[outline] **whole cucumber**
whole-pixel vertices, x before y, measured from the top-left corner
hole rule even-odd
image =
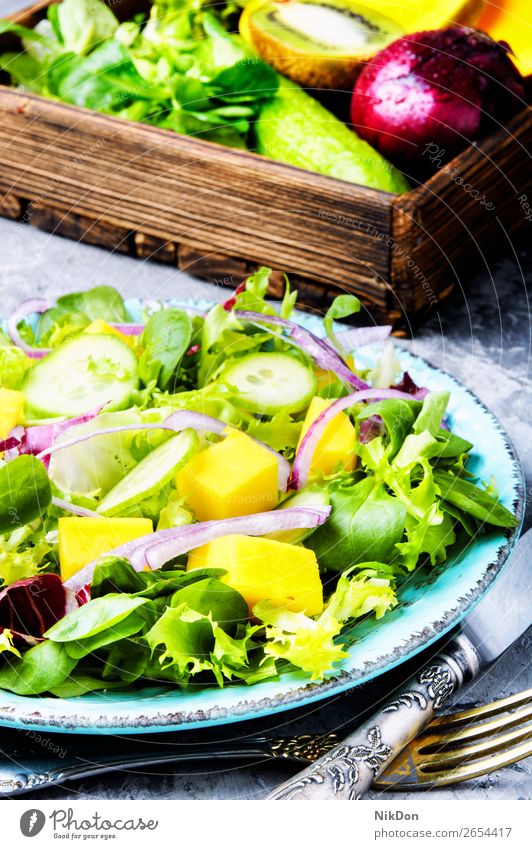
[[[410,187],[403,175],[378,153],[317,101],[296,84],[281,77],[279,89],[276,96],[263,107],[255,126],[257,152],[275,160],[317,173],[376,189],[396,193],[408,191]]]

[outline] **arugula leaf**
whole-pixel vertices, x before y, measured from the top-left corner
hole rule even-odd
[[[20,660],[9,660],[8,665],[0,667],[0,689],[6,689],[20,695],[33,695],[47,692],[62,684],[69,676],[78,661],[69,656],[64,645],[47,640],[26,651]]]
[[[434,472],[434,480],[440,490],[442,499],[482,522],[504,528],[516,528],[518,521],[515,516],[495,498],[484,490],[465,480],[443,472]]]
[[[336,296],[323,319],[323,324],[327,335],[333,345],[343,357],[346,353],[334,334],[333,324],[335,320],[348,317],[359,312],[361,308],[361,302],[356,296],[348,294]]]
[[[340,489],[331,494],[332,511],[328,521],[314,532],[306,541],[306,546],[314,550],[321,566],[326,569],[337,572],[342,572],[350,566],[368,561],[390,562],[394,559],[395,546],[402,538],[406,517],[406,507],[400,500],[387,494],[383,485],[376,484],[372,478],[366,478],[349,489]]]
[[[169,389],[171,382],[175,385],[177,374],[183,358],[191,343],[193,329],[191,320],[187,313],[182,310],[169,308],[154,313],[148,321],[143,332],[141,341],[144,351],[140,359],[139,372],[142,381],[147,385],[152,381],[156,381],[159,388],[164,391]]]
[[[33,456],[27,455],[21,455],[0,467],[0,535],[25,525],[43,516],[51,502],[52,496],[50,482],[43,464]]]
[[[135,610],[147,602],[145,598],[133,598],[126,594],[109,594],[104,597],[93,599],[65,616],[49,629],[44,636],[52,641],[63,643],[80,640],[95,636],[108,629],[112,629],[120,623]]]

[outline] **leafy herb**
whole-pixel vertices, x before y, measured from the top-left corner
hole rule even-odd
[[[360,300],[355,295],[344,294],[336,297],[329,308],[323,320],[323,323],[327,336],[343,357],[345,353],[344,349],[335,336],[333,327],[334,321],[340,319],[348,317],[359,312],[361,308]]]
[[[4,534],[15,529],[23,526],[43,516],[51,501],[52,496],[50,482],[43,464],[33,456],[26,455],[17,457],[10,462],[0,467],[0,534]]]
[[[178,371],[183,358],[191,343],[192,333],[192,323],[190,318],[184,311],[177,309],[165,309],[153,314],[146,324],[141,341],[144,350],[139,363],[139,375],[145,384],[155,381],[158,387],[162,390],[174,389]]]

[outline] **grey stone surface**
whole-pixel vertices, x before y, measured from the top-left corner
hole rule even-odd
[[[462,275],[456,293],[405,345],[463,381],[493,410],[506,428],[520,456],[526,476],[527,492],[526,528],[532,524],[532,455],[531,422],[532,380],[530,360],[532,340],[529,297],[532,270],[530,225],[527,233],[508,245],[495,262],[472,256],[470,273]],[[20,300],[31,295],[56,295],[102,283],[114,284],[126,297],[206,297],[221,301],[227,293],[168,267],[132,259],[54,237],[22,225],[0,220],[0,314],[5,314]],[[252,799],[259,798],[294,772],[290,764],[275,764],[242,766],[233,764],[196,768],[192,766],[119,773],[34,794],[34,798],[67,799]],[[209,733],[212,739],[236,740],[268,730],[276,736],[313,731],[339,730],[392,689],[422,662],[418,660],[367,686],[316,705],[256,722],[223,727]],[[452,703],[461,707],[486,702],[532,686],[531,631]],[[393,798],[482,799],[528,799],[532,797],[532,759],[461,785],[417,794],[393,793]],[[7,14],[28,4],[21,0],[0,0],[0,14]],[[8,743],[0,730],[0,748]],[[382,796],[375,791],[371,798]],[[392,798],[387,792],[381,798]]]

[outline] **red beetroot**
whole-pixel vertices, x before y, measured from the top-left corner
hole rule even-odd
[[[399,39],[377,54],[366,66],[358,77],[352,96],[351,118],[355,131],[387,158],[410,174],[420,174],[432,170],[430,160],[445,161],[464,148],[466,144],[479,138],[496,122],[502,123],[524,106],[525,91],[523,78],[509,57],[507,44],[495,42],[484,34],[456,26],[440,30],[416,33]]]

